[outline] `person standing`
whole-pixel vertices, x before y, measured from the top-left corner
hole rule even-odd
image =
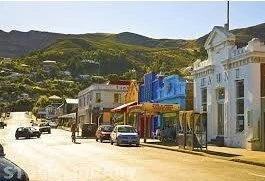
[[[75,134],[76,130],[76,123],[73,122],[71,126],[72,140],[72,142],[75,142],[76,138]]]

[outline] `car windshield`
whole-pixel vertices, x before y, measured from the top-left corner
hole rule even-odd
[[[128,127],[123,127],[125,126],[121,127],[118,127],[118,132],[125,133],[136,133],[136,132],[135,128],[127,126]]]
[[[113,126],[102,126],[101,130],[103,131],[110,132],[113,130]]]

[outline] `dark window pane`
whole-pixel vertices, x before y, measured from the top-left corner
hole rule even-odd
[[[236,94],[237,98],[242,97],[244,97],[244,82],[242,79],[241,81],[237,81],[236,84]]]
[[[237,116],[236,129],[237,132],[242,132],[244,129],[244,116]]]
[[[244,114],[244,99],[238,99],[237,102],[237,114]]]

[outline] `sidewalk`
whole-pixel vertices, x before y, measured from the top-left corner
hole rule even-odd
[[[208,149],[206,151],[205,149],[201,151],[193,151],[181,149],[177,146],[173,144],[168,144],[167,146],[163,145],[161,145],[161,142],[157,140],[147,139],[147,143],[144,143],[143,139],[141,139],[141,145],[144,146],[162,149],[174,151],[191,154],[203,156],[212,157],[229,161],[239,162],[249,164],[265,167],[265,152],[256,151],[252,151],[240,148],[219,147],[211,145],[208,145]]]

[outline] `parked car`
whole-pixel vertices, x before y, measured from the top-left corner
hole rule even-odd
[[[8,125],[2,121],[0,123],[0,127],[4,129],[5,125],[6,126]]]
[[[51,128],[57,128],[58,127],[58,123],[55,121],[51,121],[48,123]]]
[[[110,135],[113,129],[113,126],[111,125],[100,125],[97,130],[95,135],[96,137],[96,141],[100,140],[100,142],[103,142],[105,140],[110,140]]]
[[[35,128],[33,127],[21,127],[17,128],[15,135],[15,138],[18,139],[21,137],[25,137],[26,139],[30,139],[31,137],[35,137],[40,138],[41,134],[41,132]]]
[[[41,133],[46,132],[50,134],[51,132],[51,127],[48,122],[44,123],[41,123],[39,126],[39,130]]]
[[[134,145],[139,146],[140,142],[140,138],[135,128],[129,125],[117,125],[113,130],[111,133],[110,138],[110,142],[113,146],[113,143],[116,143],[117,146],[123,144],[130,144],[128,145],[136,144]]]
[[[29,178],[27,173],[21,168],[17,165],[11,161],[5,158],[5,155],[4,150],[2,145],[0,143],[0,180],[3,181],[29,181]]]

